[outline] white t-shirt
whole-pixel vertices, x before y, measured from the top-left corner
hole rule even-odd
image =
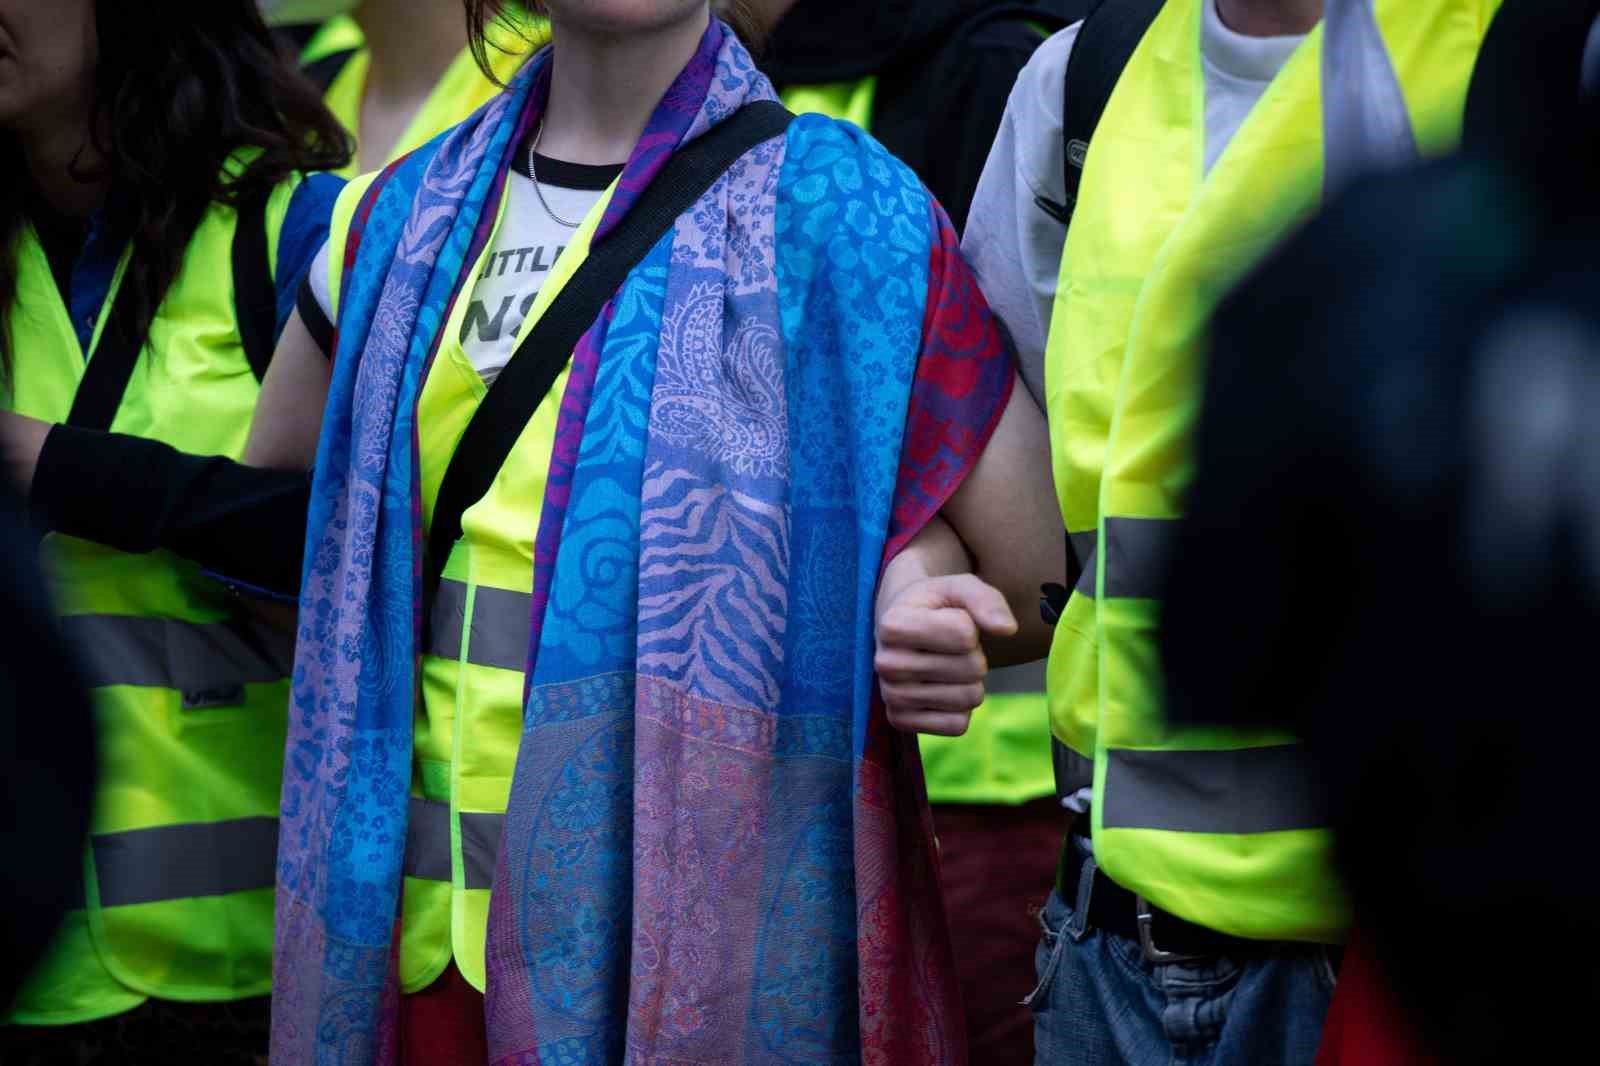
[[[508,181],[506,210],[472,290],[463,297],[467,304],[459,338],[464,352],[487,384],[491,384],[512,357],[522,325],[549,273],[577,229],[553,218],[552,213],[565,222],[581,223],[622,170],[622,166],[587,166],[536,156],[537,190],[529,176],[526,150],[522,150]],[[328,252],[326,245],[313,264],[308,281],[313,296],[325,319],[330,319]]]
[[[1066,233],[1064,225],[1034,203],[1037,196],[1058,204],[1065,199],[1062,117],[1063,87],[1067,66],[1081,23],[1053,35],[1035,52],[1012,91],[998,135],[977,187],[962,245],[987,300],[1012,333],[1028,388],[1043,407],[1043,361]],[[1223,25],[1213,0],[1204,5],[1201,43],[1204,78],[1207,170],[1215,163],[1267,87],[1300,44],[1304,36],[1248,37]]]
[[[1037,51],[1020,74],[975,194],[962,246],[988,302],[1009,329],[1017,349],[1022,376],[1042,410],[1044,406],[1043,362],[1066,234],[1065,225],[1037,205],[1036,196],[1060,205],[1065,199],[1063,108],[1066,69],[1081,23],[1054,34]],[[1225,27],[1212,0],[1205,4],[1201,39],[1206,128],[1205,167],[1210,170],[1275,77],[1301,43],[1304,36],[1248,37]],[[1086,814],[1093,795],[1086,787],[1062,802],[1070,809]]]

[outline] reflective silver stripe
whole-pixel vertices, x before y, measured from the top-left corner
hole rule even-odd
[[[462,812],[460,816],[463,854],[465,887],[469,889],[490,889],[493,885],[496,865],[505,819],[504,814]]]
[[[1166,561],[1179,524],[1179,519],[1159,519],[1107,517],[1104,521],[1106,555],[1103,593],[1110,598],[1156,598],[1160,595]]]
[[[1330,823],[1324,795],[1309,757],[1300,744],[1215,751],[1110,749],[1101,803],[1103,827],[1220,834],[1249,834],[1326,828]]]
[[[1099,531],[1090,530],[1086,533],[1067,533],[1067,540],[1072,546],[1072,561],[1082,568],[1078,573],[1078,582],[1071,590],[1093,601],[1096,584],[1094,577],[1094,549],[1099,546]]]
[[[403,868],[405,876],[448,883],[452,881],[450,809],[448,804],[412,797],[410,801],[407,843]],[[504,821],[504,814],[462,812],[460,816],[465,887],[470,890],[492,888]]]
[[[448,804],[432,802],[419,797],[411,797],[409,805],[407,843],[403,863],[403,872],[406,876],[427,880],[448,882],[452,880],[451,869],[450,812]]]
[[[274,887],[279,823],[276,818],[260,817],[210,823],[191,823],[91,836],[101,907],[127,906],[198,897],[212,897]]]
[[[65,616],[61,621],[66,635],[84,657],[90,686],[124,685],[170,689],[203,695],[251,683],[269,683],[285,679],[292,674],[294,636],[264,625],[241,619],[217,623],[196,623],[164,618],[90,614]]]
[[[990,672],[985,682],[986,693],[991,696],[1029,694],[1044,695],[1046,680],[1046,661],[1039,661],[1017,666],[997,669]]]
[[[1097,559],[1098,531],[1090,531],[1085,533],[1069,533],[1069,539],[1075,560],[1083,569],[1074,591],[1091,599],[1095,597],[1097,589]]]
[[[1409,112],[1396,71],[1377,22],[1373,0],[1326,0],[1324,7],[1322,87],[1325,158],[1324,193],[1330,197],[1363,173],[1396,168],[1417,159],[1418,150]]]
[[[1094,780],[1094,759],[1083,756],[1052,736],[1052,761],[1058,799],[1064,801],[1070,799],[1083,789],[1092,789]]]
[[[472,664],[522,672],[527,662],[531,629],[531,594],[479,585],[475,595],[468,660]],[[427,654],[447,659],[459,659],[466,610],[468,586],[461,582],[445,580],[440,583],[430,619]]]

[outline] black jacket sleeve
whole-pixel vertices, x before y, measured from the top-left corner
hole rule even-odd
[[[1033,20],[994,16],[954,35],[932,56],[919,56],[880,76],[878,112],[874,116],[874,135],[918,174],[949,215],[958,233],[964,229],[972,199],[998,132],[1011,91],[1023,67],[1046,36]]]
[[[233,581],[284,596],[298,595],[311,482],[309,473],[260,469],[224,458],[193,456],[148,439],[58,425],[52,429],[41,452],[31,492],[32,506],[52,530],[137,554],[165,548]]]
[[[0,775],[0,802],[10,811],[27,813],[8,817],[0,827],[0,846],[12,857],[0,882],[0,956],[8,962],[0,973],[0,1004],[9,1004],[33,965],[44,956],[64,914],[83,907],[82,846],[90,825],[97,762],[94,717],[80,670],[57,625],[39,569],[35,542],[26,533],[20,501],[0,487],[0,607],[7,621],[5,642],[0,642]]]

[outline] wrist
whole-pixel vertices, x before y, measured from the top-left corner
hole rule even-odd
[[[914,541],[892,559],[885,568],[880,584],[875,607],[875,619],[880,618],[906,588],[931,576],[924,553],[919,550]]]

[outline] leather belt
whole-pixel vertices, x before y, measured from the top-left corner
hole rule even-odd
[[[1282,942],[1249,940],[1224,934],[1160,910],[1136,894],[1118,885],[1095,867],[1085,928],[1096,928],[1139,942],[1146,961],[1160,965],[1217,958],[1252,959],[1287,947]],[[1069,905],[1077,906],[1084,865],[1092,859],[1074,840],[1075,830],[1062,848],[1057,877],[1057,891]]]

